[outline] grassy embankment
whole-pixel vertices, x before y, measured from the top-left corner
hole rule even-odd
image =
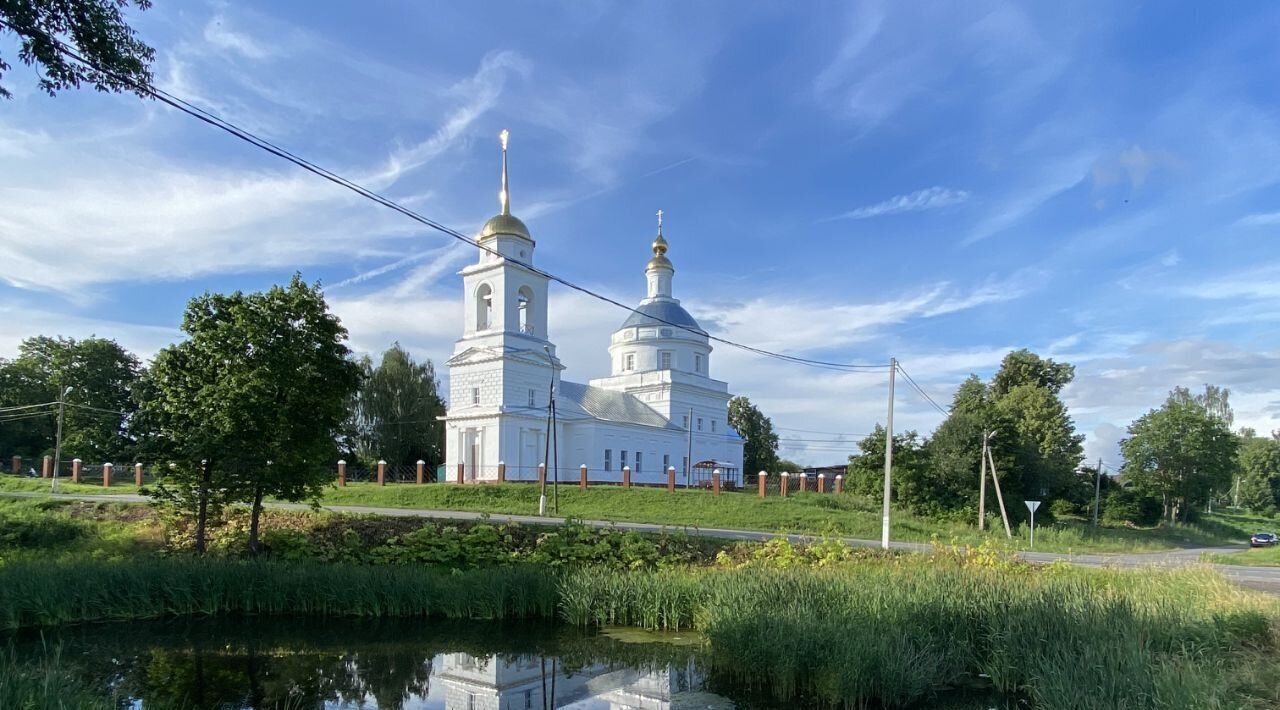
[[[1280,607],[1274,599],[1239,590],[1208,570],[1125,572],[1022,564],[990,550],[899,556],[852,550],[831,539],[800,549],[781,541],[727,548],[712,565],[699,553],[634,551],[644,537],[582,529],[579,539],[549,530],[516,540],[514,530],[485,524],[443,528],[429,521],[303,513],[272,513],[266,539],[277,544],[267,559],[192,558],[181,553],[182,532],[163,529],[153,511],[139,506],[7,501],[0,507],[0,628],[173,616],[237,614],[360,618],[426,616],[442,618],[556,620],[574,626],[616,625],[702,631],[715,671],[734,675],[734,681],[797,704],[890,705],[927,702],[939,690],[979,681],[1039,707],[1274,707],[1280,700],[1280,667],[1275,664]],[[17,697],[57,674],[57,669],[12,668],[6,675],[29,679],[0,697]],[[451,553],[455,544],[465,551],[498,548],[515,554],[486,560],[480,552]],[[218,534],[230,543],[242,538],[235,516]],[[390,528],[377,543],[369,528]]]
[[[880,534],[880,501],[857,495],[794,494],[786,499],[774,496],[761,501],[751,492],[726,493],[717,498],[705,491],[678,490],[672,495],[662,489],[595,486],[582,491],[573,483],[560,487],[560,515],[579,519],[652,523],[664,525],[811,534],[837,534],[853,538],[878,539]],[[1095,529],[1083,520],[1066,519],[1037,528],[1036,550],[1062,552],[1133,552],[1167,550],[1179,547],[1242,544],[1256,530],[1280,525],[1277,520],[1238,514],[1215,514],[1195,523],[1136,528],[1103,526]],[[328,488],[321,503],[332,505],[471,511],[495,514],[530,515],[537,512],[537,488],[528,484],[470,486],[393,484],[383,487],[367,483],[353,483],[344,488]],[[969,521],[923,517],[898,509],[893,518],[893,540],[977,544],[987,542],[1010,549],[1028,549],[1029,537],[1025,524],[1016,528],[1013,540],[1006,539],[997,518],[984,534]],[[0,490],[48,491],[48,482],[0,475]],[[67,485],[62,489],[69,493],[137,493],[130,482],[105,489],[99,486]]]
[[[1219,564],[1251,566],[1280,566],[1280,545],[1266,548],[1256,548],[1234,553],[1222,554],[1204,554],[1204,561]]]

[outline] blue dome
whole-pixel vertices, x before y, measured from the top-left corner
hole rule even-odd
[[[655,301],[638,306],[622,325],[621,328],[626,328],[642,326],[654,326],[673,325],[694,330],[705,335],[706,331],[702,329],[695,319],[678,303],[670,301]]]

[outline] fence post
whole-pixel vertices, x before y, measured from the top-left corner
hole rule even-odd
[[[758,474],[758,496],[762,499],[766,498],[767,484],[767,477],[768,475],[766,471],[760,471]]]
[[[546,464],[541,462],[538,466],[538,482],[539,486],[545,485],[546,475]]]
[[[337,485],[340,487],[346,487],[346,469],[347,463],[344,459],[337,462]]]
[[[826,493],[826,478],[824,473],[819,473],[817,476],[817,489],[819,493]]]
[[[588,486],[588,468],[585,464],[581,464],[579,469],[580,473],[580,479],[579,483],[581,489],[586,489]]]
[[[781,478],[780,485],[780,494],[782,498],[786,498],[788,495],[789,473],[784,471],[780,474]]]
[[[82,461],[78,458],[72,460],[72,483],[81,483]]]
[[[425,460],[418,460],[416,463],[416,483],[420,485],[424,484],[425,470]]]
[[[799,492],[807,492],[807,488],[808,474],[804,472],[800,472],[797,474],[799,477]]]
[[[668,466],[667,471],[667,487],[668,493],[674,493],[676,482],[676,471],[674,466]]]
[[[497,479],[498,483],[504,483],[506,480],[506,467],[505,462],[498,462],[497,475]]]
[[[464,484],[465,480],[465,464],[462,462],[458,462],[456,469],[456,482],[460,485]]]
[[[625,489],[629,489],[631,485],[631,468],[628,466],[624,466],[622,470],[622,487]]]
[[[113,469],[113,465],[108,462],[103,464],[103,488],[110,488]]]
[[[385,485],[385,475],[387,462],[384,460],[379,460],[377,463],[377,483],[380,487]]]
[[[834,493],[838,494],[842,493],[843,483],[843,474],[837,474],[835,478],[835,486]]]
[[[17,474],[21,474],[21,465],[22,461],[21,456],[12,456],[12,473]]]
[[[42,463],[42,471],[41,478],[49,478],[51,475],[52,467],[51,465],[52,457],[48,455],[44,455]]]
[[[134,464],[135,485],[139,487],[143,486],[143,464],[139,462]]]
[[[719,469],[714,469],[712,475],[712,485],[713,495],[718,496],[720,495],[720,485],[721,473]]]

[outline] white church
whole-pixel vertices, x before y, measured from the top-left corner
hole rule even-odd
[[[648,293],[610,338],[611,375],[582,384],[561,379],[564,368],[548,330],[548,278],[532,268],[535,243],[527,226],[510,212],[507,167],[507,131],[502,132],[501,212],[485,224],[478,235],[479,261],[461,270],[465,297],[463,333],[449,361],[450,394],[446,422],[446,471],[451,482],[460,468],[465,482],[497,481],[500,463],[508,480],[535,480],[538,465],[546,462],[549,480],[558,461],[559,480],[577,482],[579,467],[585,465],[591,482],[620,482],[623,467],[629,467],[633,484],[661,484],[667,481],[667,467],[675,467],[679,485],[709,482],[713,469],[720,469],[724,483],[741,482],[743,441],[727,422],[728,384],[710,377],[712,347],[707,334],[672,294],[673,270],[659,212],[658,233],[651,246],[653,255],[645,269]],[[551,419],[550,396],[554,396],[554,425]]]

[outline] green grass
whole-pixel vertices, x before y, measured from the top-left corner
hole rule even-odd
[[[1235,553],[1219,554],[1204,554],[1204,561],[1219,564],[1250,566],[1280,566],[1280,545],[1264,548],[1255,548]]]
[[[838,496],[813,493],[795,494],[785,499],[775,496],[762,500],[749,492],[724,493],[718,498],[705,491],[681,489],[670,495],[665,489],[600,486],[581,490],[575,485],[562,485],[560,492],[560,515],[579,519],[654,523],[664,525],[810,534],[837,534],[853,538],[880,539],[880,502],[849,493]],[[1083,521],[1064,520],[1056,525],[1036,528],[1036,550],[1062,552],[1132,552],[1165,550],[1179,547],[1218,545],[1245,542],[1253,527],[1267,519],[1236,515],[1214,515],[1201,522],[1188,525],[1161,525],[1150,528],[1092,527]],[[537,514],[538,488],[527,484],[465,486],[396,484],[383,487],[366,483],[355,483],[326,490],[322,503],[338,505],[454,510],[523,515]],[[1028,549],[1030,540],[1027,526],[1018,526],[1013,539],[1008,541],[998,520],[984,534],[967,522],[918,516],[902,510],[894,510],[891,539],[902,541],[978,544],[989,540],[1008,549]]]
[[[673,495],[662,489],[636,487],[626,491],[616,486],[593,486],[584,491],[574,483],[560,486],[560,516],[580,519],[648,523],[671,526],[811,534],[834,534],[863,539],[880,539],[880,502],[864,496],[809,493],[761,500],[750,492],[727,492],[717,498],[706,491],[678,489]],[[1092,527],[1085,520],[1065,519],[1052,526],[1038,526],[1036,533],[1036,550],[1052,552],[1148,552],[1184,547],[1241,544],[1256,530],[1280,526],[1278,519],[1232,513],[1216,513],[1192,524],[1161,524],[1150,528]],[[355,483],[327,489],[321,501],[326,505],[450,510],[519,515],[537,514],[538,490],[530,484],[456,486],[445,484],[394,484],[383,487],[370,483]],[[900,541],[978,544],[989,541],[1007,549],[1029,549],[1029,531],[1025,525],[1017,526],[1013,540],[1006,539],[997,517],[983,534],[971,522],[918,516],[897,508],[893,516],[892,539]],[[47,492],[49,482],[0,474],[0,491]],[[107,489],[91,485],[59,484],[64,493],[138,493],[137,487],[123,483]]]
[[[652,629],[697,629],[707,641],[713,674],[796,707],[927,704],[937,692],[987,676],[996,690],[1043,708],[1102,708],[1273,707],[1280,689],[1273,659],[1280,610],[1274,600],[1235,589],[1216,574],[1202,570],[1126,572],[1059,567],[1037,568],[1000,561],[938,555],[863,560],[826,569],[704,568],[631,572],[593,568],[552,571],[545,568],[515,567],[457,572],[414,567],[149,558],[120,561],[27,561],[0,565],[0,627],[189,615],[247,614],[361,618],[427,616],[450,619],[556,619],[575,626],[624,625]]]
[[[113,478],[112,487],[104,487],[99,483],[73,483],[69,477],[59,477],[57,484],[59,493],[104,495],[119,494],[138,494],[139,488],[133,484],[133,474],[130,470],[127,476],[121,476],[118,472]],[[46,493],[50,493],[52,488],[52,479],[21,477],[10,474],[0,474],[0,491]]]

